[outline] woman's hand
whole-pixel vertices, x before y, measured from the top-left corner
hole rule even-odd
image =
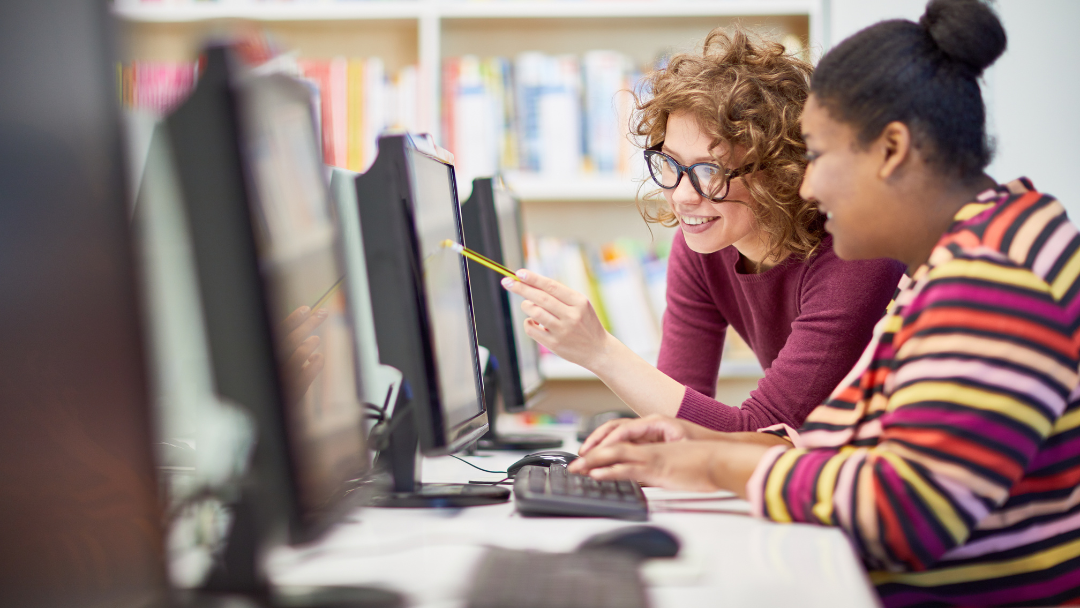
[[[286,317],[282,324],[283,339],[281,345],[281,355],[285,358],[282,362],[282,376],[287,401],[291,404],[299,402],[325,365],[323,353],[314,352],[321,342],[319,336],[314,334],[315,330],[324,322],[328,315],[324,308],[312,312],[309,306],[301,306]]]
[[[620,443],[632,443],[636,444],[673,442],[687,440],[704,440],[722,438],[723,434],[684,420],[658,414],[654,414],[642,418],[634,419],[618,419],[609,421],[596,429],[582,444],[578,453],[584,455],[596,448],[611,446]]]
[[[622,443],[595,449],[573,461],[568,467],[568,472],[588,475],[599,480],[632,479],[648,485],[677,490],[702,491],[729,490],[745,498],[746,492],[745,486],[761,458],[771,447],[763,444],[735,441],[679,441],[667,443],[640,444]]]
[[[522,309],[530,317],[524,322],[527,335],[562,358],[589,369],[603,356],[608,347],[608,340],[613,338],[603,327],[590,302],[584,295],[556,281],[527,270],[519,270],[516,275],[522,280],[503,279],[502,284],[507,290],[523,297]]]

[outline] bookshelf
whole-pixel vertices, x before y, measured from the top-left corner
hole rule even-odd
[[[693,49],[713,27],[738,23],[779,40],[788,34],[802,41],[811,57],[818,54],[826,38],[829,0],[513,0],[307,0],[268,2],[255,0],[163,1],[115,0],[112,9],[119,22],[124,61],[192,61],[204,40],[217,34],[256,27],[304,58],[381,57],[388,74],[414,64],[417,68],[417,130],[442,134],[441,82],[444,59],[469,55],[512,57],[525,51],[579,55],[596,48],[621,52],[643,66],[667,52]],[[633,204],[644,175],[587,173],[555,176],[508,170],[505,180],[522,200],[527,232],[575,239],[598,245],[621,237],[671,241],[672,230],[657,226],[646,227]],[[620,402],[589,373],[559,360],[546,363],[561,403],[570,396],[557,386],[564,383],[583,398],[579,402],[570,397],[571,408],[586,412],[619,407]],[[724,391],[746,394],[762,374],[756,362],[725,360],[718,396],[733,403],[743,400]]]

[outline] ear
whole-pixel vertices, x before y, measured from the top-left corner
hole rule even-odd
[[[879,169],[879,178],[886,179],[892,177],[896,172],[912,154],[912,140],[910,130],[906,124],[898,121],[893,121],[886,125],[875,143],[875,147],[882,153],[882,164]]]

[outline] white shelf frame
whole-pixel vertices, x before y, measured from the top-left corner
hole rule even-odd
[[[501,19],[707,17],[806,15],[809,21],[810,49],[820,52],[824,47],[828,0],[610,0],[599,1],[577,0],[470,1],[466,0],[328,0],[300,2],[276,2],[253,0],[225,0],[184,4],[143,3],[138,0],[115,0],[112,13],[120,20],[135,24],[192,23],[233,20],[258,22],[380,20],[415,21],[417,29],[421,131],[440,133],[440,84],[442,32],[445,25],[455,21]],[[634,201],[640,186],[639,176],[596,175],[550,177],[538,174],[510,173],[506,180],[524,201]]]

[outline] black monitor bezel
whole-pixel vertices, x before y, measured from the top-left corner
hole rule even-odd
[[[468,307],[475,386],[479,397],[478,414],[453,427],[447,426],[441,402],[438,375],[438,366],[429,332],[425,329],[430,326],[426,305],[426,290],[422,278],[422,258],[415,228],[416,203],[412,187],[409,154],[416,154],[446,167],[453,204],[459,210],[453,164],[416,149],[407,135],[388,135],[379,139],[377,158],[368,171],[356,177],[356,186],[380,361],[400,370],[409,386],[409,396],[415,415],[421,450],[426,455],[441,455],[459,451],[481,437],[488,430],[488,414],[484,402],[482,373],[475,336],[476,328],[472,313],[474,304],[468,287],[464,291]],[[459,211],[455,217],[458,239],[464,238]],[[469,281],[468,267],[462,257],[461,264],[463,279]]]
[[[531,399],[540,392],[544,380],[527,392],[521,377],[521,366],[516,343],[517,338],[509,295],[501,286],[501,276],[470,260],[470,283],[473,292],[478,342],[492,352],[498,363],[499,392],[503,398],[504,409],[508,412],[519,412],[527,409]],[[504,246],[499,228],[499,217],[495,199],[496,179],[487,177],[474,179],[472,192],[461,208],[466,246],[501,264],[505,263]],[[520,216],[515,218],[520,227]]]
[[[233,590],[253,583],[238,572],[242,568],[259,568],[246,562],[273,546],[315,541],[356,504],[344,496],[324,510],[306,511],[300,501],[298,471],[291,454],[283,384],[275,353],[273,324],[267,297],[269,288],[260,267],[256,244],[254,176],[243,152],[239,96],[243,94],[238,65],[227,46],[210,46],[206,51],[206,67],[190,97],[165,120],[190,229],[216,392],[243,407],[252,415],[258,437],[244,486],[237,489],[245,506],[237,513],[252,520],[233,524],[251,527],[254,555],[238,557],[242,563],[230,564],[237,572],[214,584],[218,590]]]

